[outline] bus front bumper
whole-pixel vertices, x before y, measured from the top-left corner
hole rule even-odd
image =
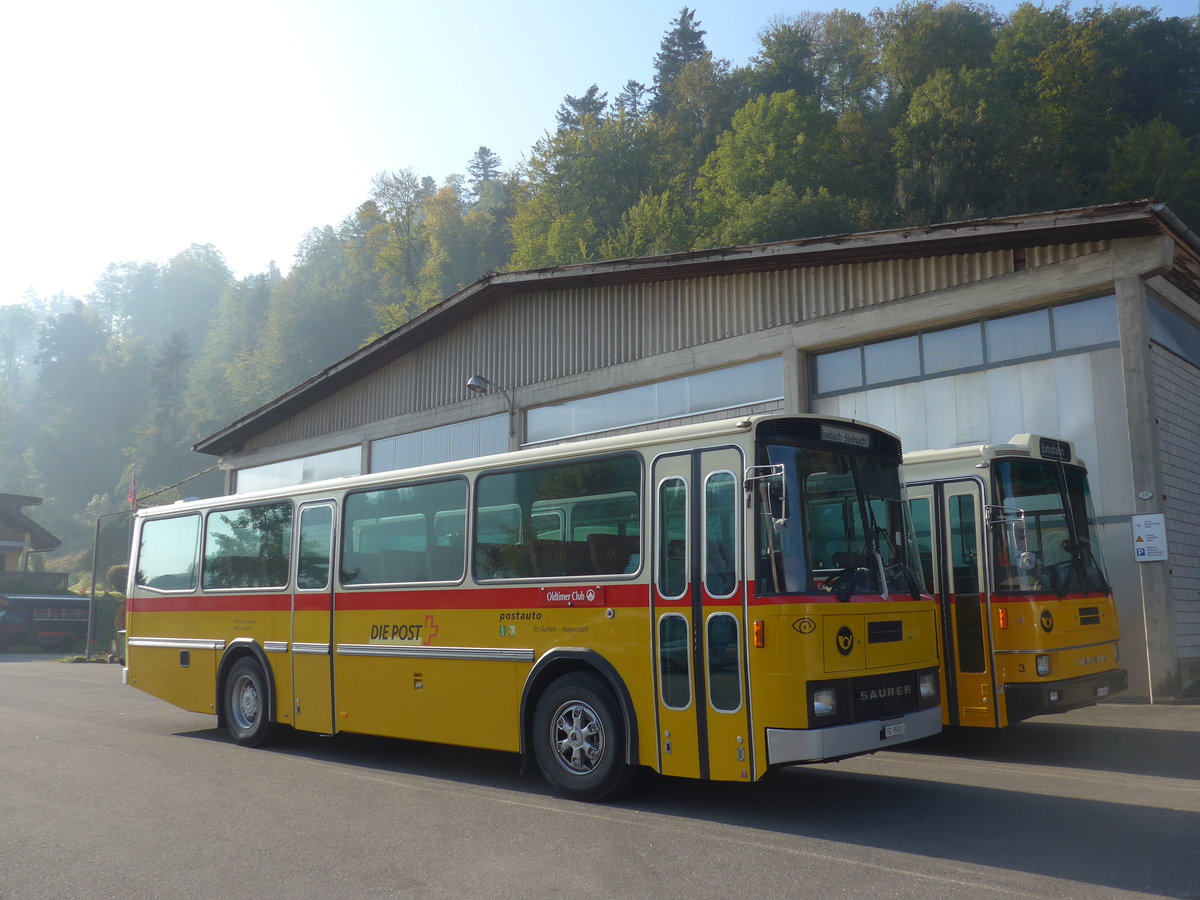
[[[1041,714],[1060,712],[1095,704],[1127,689],[1128,685],[1127,669],[1115,669],[1106,672],[1053,682],[1037,683],[1011,683],[1004,685],[1009,724]]]
[[[942,728],[942,711],[940,705],[891,719],[867,721],[815,729],[766,729],[768,765],[772,766],[838,759],[879,750],[939,733]]]

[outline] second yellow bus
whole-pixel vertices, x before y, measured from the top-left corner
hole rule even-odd
[[[904,461],[907,490],[927,576],[940,605],[945,725],[1000,727],[1031,717],[1097,703],[1127,689],[1127,671],[1119,666],[1120,634],[1113,594],[1106,575],[1085,467],[1069,441],[1022,433],[1009,442],[906,453]]]

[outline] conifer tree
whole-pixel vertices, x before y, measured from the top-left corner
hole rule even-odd
[[[607,93],[599,93],[598,85],[593,83],[581,97],[566,96],[556,115],[559,131],[578,129],[582,125],[585,118],[590,115],[598,119],[604,112],[607,107]]]
[[[635,121],[639,119],[646,113],[647,103],[646,97],[647,89],[645,84],[630,79],[626,82],[621,91],[614,100],[614,106],[618,113],[622,114]]]
[[[478,193],[480,184],[497,179],[501,170],[501,158],[489,148],[481,145],[467,164],[468,182],[473,192]]]
[[[709,53],[703,38],[706,33],[695,20],[695,10],[684,6],[660,42],[660,49],[654,60],[654,81],[651,111],[659,115],[667,114],[674,106],[673,96],[675,82],[688,64],[701,59]]]

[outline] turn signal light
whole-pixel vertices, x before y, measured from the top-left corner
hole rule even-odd
[[[755,648],[761,648],[765,647],[765,627],[764,620],[754,620],[752,633],[753,635],[753,643]]]
[[[998,622],[999,628],[1003,630],[1008,628],[1008,613],[1006,608],[1002,607],[998,609]]]

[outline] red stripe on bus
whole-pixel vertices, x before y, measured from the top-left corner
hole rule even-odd
[[[1103,593],[1096,594],[1074,593],[1061,596],[1051,593],[1046,594],[993,594],[973,595],[992,604],[1027,603],[1027,604],[1074,601],[1089,602],[1108,602],[1111,596]],[[951,604],[955,604],[958,594],[951,594],[948,599]],[[942,595],[935,595],[935,599],[940,600]]]
[[[292,595],[287,593],[264,595],[196,595],[161,597],[136,597],[127,599],[127,612],[141,613],[162,612],[290,612]]]
[[[645,584],[579,585],[564,584],[491,588],[456,588],[341,591],[335,596],[338,610],[425,609],[436,607],[452,609],[504,610],[515,609],[645,608],[649,600],[649,586]],[[291,613],[294,596],[290,593],[244,594],[135,597],[127,601],[128,611],[136,613],[169,612],[260,612]],[[842,604],[838,595],[824,593],[757,596],[751,588],[747,603],[753,609],[802,604]],[[294,594],[296,611],[319,611],[328,609],[328,595],[321,593]],[[593,587],[603,595],[591,604],[584,599],[555,601],[545,598],[548,591],[563,595],[585,591]],[[886,601],[879,595],[855,595],[846,605],[902,601],[912,603],[910,595],[893,595]],[[658,608],[691,607],[691,596],[677,599],[656,599]],[[740,605],[740,592],[730,599],[705,597],[704,606]]]

